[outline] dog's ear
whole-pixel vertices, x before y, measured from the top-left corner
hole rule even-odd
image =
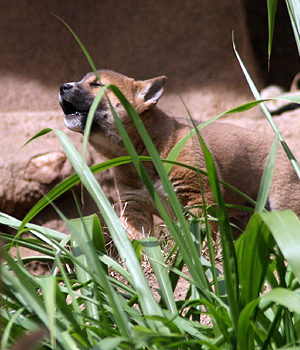
[[[163,93],[167,78],[165,76],[161,76],[159,77],[143,81],[137,81],[136,84],[136,98],[139,106],[142,101],[143,107],[143,111],[153,108],[156,104],[162,95]]]

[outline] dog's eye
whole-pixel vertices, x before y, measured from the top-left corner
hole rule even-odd
[[[101,84],[97,81],[93,81],[95,82],[90,83],[90,86],[95,87],[101,87]]]

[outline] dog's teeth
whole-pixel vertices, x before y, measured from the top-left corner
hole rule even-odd
[[[70,114],[65,116],[64,121],[66,127],[73,131],[81,132],[84,130],[85,122],[85,117],[80,113],[76,112],[72,114]]]

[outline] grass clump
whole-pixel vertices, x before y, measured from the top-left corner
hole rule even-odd
[[[174,222],[166,215],[158,197],[153,197],[165,221],[167,229],[175,244],[171,260],[162,253],[158,240],[152,237],[140,241],[158,282],[158,297],[154,297],[142,270],[139,258],[140,248],[130,242],[113,209],[93,175],[97,171],[130,161],[134,161],[152,194],[152,185],[142,167],[142,162],[150,159],[138,157],[128,142],[128,156],[102,163],[90,169],[63,132],[54,130],[77,174],[58,185],[29,212],[22,222],[4,214],[0,214],[0,224],[31,234],[29,239],[3,234],[4,246],[2,270],[2,303],[1,314],[3,334],[1,348],[5,349],[20,336],[44,330],[43,349],[200,349],[249,349],[282,348],[287,345],[296,346],[299,341],[299,271],[300,261],[295,249],[298,245],[300,224],[295,214],[290,211],[268,213],[258,209],[263,205],[257,205],[245,231],[237,241],[233,243],[226,207],[221,194],[213,160],[206,146],[202,143],[210,181],[217,203],[216,215],[218,220],[222,250],[222,272],[214,266],[214,253],[207,218],[187,220],[169,182],[165,168],[142,125],[136,123],[167,191],[178,220]],[[123,264],[107,254],[101,224],[97,216],[82,217],[69,221],[58,211],[69,228],[69,235],[28,223],[40,210],[80,180],[91,194],[109,229]],[[26,269],[27,258],[12,258],[8,251],[15,246],[25,246],[43,255],[29,259],[50,264],[49,276],[32,276]],[[174,291],[180,278],[184,278],[189,286],[181,300],[174,299]],[[202,226],[206,226],[209,262],[201,254]],[[134,120],[138,118],[116,87],[112,87]],[[272,176],[266,172],[262,188],[267,188]],[[200,323],[203,317],[209,318],[209,324]],[[265,195],[260,195],[261,204],[265,202]],[[125,132],[119,123],[120,133]],[[282,239],[282,231],[287,239]]]

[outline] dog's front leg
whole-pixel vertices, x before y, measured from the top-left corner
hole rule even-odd
[[[120,216],[121,222],[125,228],[130,239],[139,239],[148,236],[152,233],[154,227],[153,222],[153,216],[157,211],[153,202],[145,186],[141,180],[132,164],[125,164],[114,169],[115,182],[120,204],[121,214]]]
[[[120,219],[126,231],[128,236],[131,240],[136,239],[140,239],[144,237],[149,237],[153,230],[153,215],[148,211],[143,210],[140,208],[138,208],[138,204],[139,203],[135,202],[128,201],[123,204],[123,208],[121,213],[121,217]]]

